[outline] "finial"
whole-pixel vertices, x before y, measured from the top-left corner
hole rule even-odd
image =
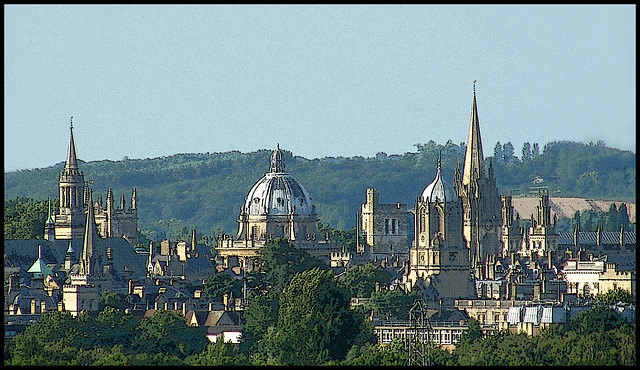
[[[437,169],[440,170],[441,168],[441,151],[442,153],[441,149],[438,154],[437,163]]]
[[[474,78],[473,83],[473,91],[475,94],[476,89],[475,88],[476,81]]]
[[[71,115],[70,124],[70,129],[73,129],[72,121],[73,117]]]

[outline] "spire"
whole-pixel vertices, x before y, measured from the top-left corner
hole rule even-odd
[[[191,240],[191,250],[195,250],[197,240],[196,237],[196,228],[194,227],[192,231]]]
[[[42,258],[42,248],[43,248],[42,244],[38,244],[38,259],[34,263],[27,271],[29,273],[34,274],[31,276],[35,279],[40,279],[44,278],[48,275],[53,275],[52,271],[45,263]]]
[[[132,210],[135,210],[137,207],[137,197],[136,190],[135,186],[132,190],[131,207]]]
[[[73,135],[73,131],[72,118],[71,116],[70,131],[70,136],[67,157],[65,167],[65,172],[70,172],[78,170],[77,159],[74,141]]]
[[[479,178],[485,177],[484,166],[484,160],[480,132],[478,114],[476,100],[475,84],[476,80],[473,81],[474,85],[472,106],[469,125],[468,140],[466,150],[462,182],[464,186],[470,184],[476,173]]]
[[[52,220],[51,204],[51,200],[52,199],[48,198],[48,218],[46,222],[47,225],[53,225],[54,223],[53,218]]]
[[[88,275],[92,274],[92,270],[95,268],[93,259],[94,259],[93,253],[94,247],[95,236],[97,233],[95,222],[94,207],[88,207],[87,214],[84,239],[80,265],[80,275]],[[90,204],[92,204],[92,190],[89,193]]]
[[[285,172],[285,168],[283,160],[283,156],[282,152],[279,147],[279,144],[277,144],[276,148],[272,153],[270,159],[270,168],[269,172],[274,173],[281,173]]]

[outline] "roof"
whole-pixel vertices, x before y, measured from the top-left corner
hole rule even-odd
[[[79,255],[82,248],[83,239],[58,239],[54,240],[34,239],[28,240],[4,240],[4,248],[7,259],[14,266],[19,266],[25,268],[32,265],[34,261],[38,258],[38,245],[42,244],[43,248],[42,253],[42,258],[46,264],[54,264],[58,265],[52,269],[55,271],[64,266],[64,260],[70,241],[74,251],[72,254],[75,261],[79,260]],[[107,238],[105,239],[96,237],[94,241],[93,250],[94,255],[100,255],[104,256],[103,261],[106,261],[106,251],[109,246],[112,248],[114,257],[112,261],[115,270],[121,272],[125,270],[130,271],[134,277],[146,276],[146,260],[144,255],[138,255],[130,244],[125,240],[121,238]]]
[[[284,171],[284,166],[280,149],[278,146],[271,156],[270,161],[270,170],[260,179],[254,184],[246,196],[243,211],[249,215],[312,215],[314,212],[311,203],[311,199],[306,189],[293,177]]]
[[[436,174],[433,181],[428,185],[426,186],[421,195],[422,200],[427,201],[427,199],[432,202],[436,201],[439,202],[455,200],[457,197],[452,187],[451,187],[442,179],[441,170],[441,161],[439,156],[438,158]]]
[[[564,307],[542,307],[542,313],[540,321],[542,323],[566,323],[567,317],[566,311]]]
[[[620,245],[620,231],[601,231],[601,244],[606,245]],[[579,231],[578,238],[578,245],[596,245],[597,237],[597,232],[593,231]],[[557,232],[558,236],[558,245],[574,245],[574,232],[561,232]],[[632,231],[625,231],[624,233],[623,240],[625,245],[636,245],[636,232]]]

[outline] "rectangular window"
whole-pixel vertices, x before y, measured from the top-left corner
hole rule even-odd
[[[397,234],[396,225],[397,227],[397,219],[392,219],[391,222],[391,234]]]
[[[385,223],[384,232],[385,234],[389,234],[390,224],[389,226],[390,221],[389,219],[385,219]]]

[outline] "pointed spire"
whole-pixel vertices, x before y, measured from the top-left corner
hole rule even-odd
[[[136,190],[135,186],[132,190],[131,207],[132,210],[135,210],[137,207],[137,197]]]
[[[43,253],[42,252],[42,248],[43,248],[42,244],[38,244],[38,259],[34,263],[27,271],[29,273],[34,274],[31,276],[35,279],[41,279],[49,275],[53,275],[52,271],[46,264],[42,258]]]
[[[484,161],[477,108],[476,100],[475,83],[474,79],[474,86],[472,106],[469,125],[468,139],[465,156],[465,160],[463,172],[462,184],[466,185],[470,184],[474,176],[477,176],[483,178],[485,174],[484,169]]]
[[[192,231],[191,240],[191,250],[195,250],[197,240],[196,237],[196,228],[194,227]]]
[[[73,135],[73,131],[72,118],[71,116],[70,131],[70,136],[67,157],[65,167],[65,171],[69,172],[78,170],[77,159],[74,141]]]
[[[88,207],[85,228],[85,232],[80,264],[80,275],[88,275],[92,274],[94,267],[93,254],[95,238],[97,231],[95,223],[94,207]],[[90,204],[92,204],[92,191],[90,190],[89,194]]]
[[[46,224],[51,225],[55,224],[52,218],[51,204],[51,200],[52,199],[48,198],[48,220],[47,218]]]

